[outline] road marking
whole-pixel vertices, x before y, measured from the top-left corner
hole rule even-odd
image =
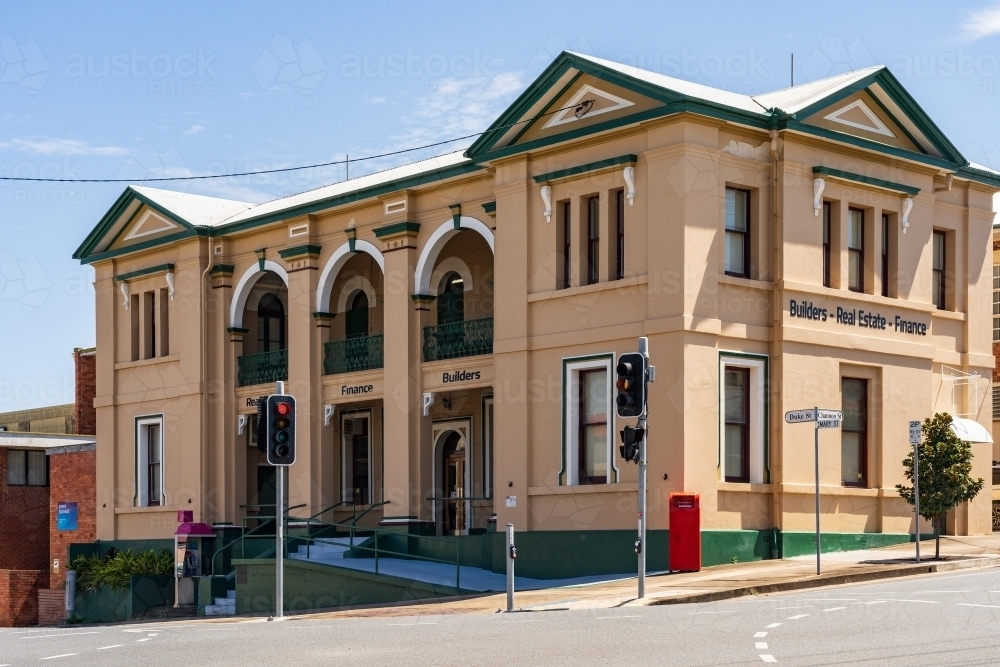
[[[811,614],[799,614],[788,618],[787,620],[797,620],[808,616]]]
[[[111,646],[99,647],[98,646],[97,650],[102,650],[120,647],[125,646],[123,645],[109,645]]]
[[[400,623],[386,624],[392,626],[410,626],[429,625],[433,625],[438,623],[436,622],[416,622],[412,623]]]
[[[58,637],[64,636],[83,635],[97,634],[100,632],[94,631],[90,632],[84,632],[68,633],[52,634],[36,635],[21,637],[18,639],[33,639],[37,638]]]
[[[152,638],[148,637],[146,638],[144,638],[136,640],[136,642],[143,642],[148,641]]]
[[[824,609],[821,611],[825,612],[841,610],[846,609],[846,607],[835,607],[833,608]]]
[[[813,605],[802,605],[802,606],[780,607],[775,609],[778,610],[800,609],[802,608],[813,608]]]
[[[937,604],[941,604],[941,601],[926,600],[906,599],[893,599],[890,601],[897,602],[911,602],[916,603]]]
[[[777,662],[776,657],[775,659],[773,655],[767,654],[760,654],[760,658],[765,662],[772,663]]]
[[[973,604],[969,603],[956,603],[956,606],[968,606],[972,607],[991,608],[1000,608],[1000,606],[994,605]]]
[[[858,602],[852,604],[865,605],[871,605],[885,603],[889,601],[887,600],[874,600],[876,601],[862,602]]]
[[[766,642],[756,642],[755,645],[755,649],[758,650],[767,650],[768,646]]]
[[[766,637],[768,633],[763,631],[755,633],[754,638],[762,638]]]
[[[642,618],[642,615],[616,615],[618,616],[613,616],[595,617],[595,620],[613,619],[622,618]]]
[[[764,627],[771,629],[775,628],[781,625],[783,623],[779,622],[775,622]]]
[[[729,610],[722,611],[711,611],[693,612],[689,612],[689,615],[710,614],[731,613],[735,613],[735,611]]]
[[[805,601],[829,602],[832,601],[837,602],[841,601],[848,602],[853,602],[858,600],[855,598],[824,598],[820,599],[809,599]]]
[[[63,654],[52,656],[45,657],[39,658],[42,660],[56,659],[57,658],[68,657],[78,655],[78,653],[70,653],[68,654]]]

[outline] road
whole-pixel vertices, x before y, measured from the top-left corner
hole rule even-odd
[[[251,618],[236,622],[196,621],[134,625],[0,630],[0,667],[28,665],[116,666],[239,665],[476,666],[510,665],[524,667],[566,665],[672,665],[683,666],[784,664],[806,666],[819,665],[884,666],[1000,664],[1000,567],[961,574],[946,573],[868,584],[833,587],[798,593],[693,605],[485,614],[426,615],[371,618],[292,618],[280,623]]]

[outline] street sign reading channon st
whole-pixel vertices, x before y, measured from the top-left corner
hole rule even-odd
[[[921,421],[909,421],[909,443],[912,445],[919,445],[921,442]]]
[[[843,412],[836,410],[819,409],[817,417],[818,420],[830,420],[843,421]]]
[[[796,410],[785,412],[785,421],[788,423],[792,423],[811,422],[815,421],[815,411],[812,409],[808,409],[804,410]]]

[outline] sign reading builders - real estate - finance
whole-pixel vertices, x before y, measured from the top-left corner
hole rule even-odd
[[[841,325],[881,331],[889,330],[901,333],[926,337],[928,324],[904,319],[897,315],[891,320],[879,313],[862,309],[845,309],[839,306],[835,310],[815,306],[812,302],[789,299],[789,313],[790,317],[822,322],[832,320]]]

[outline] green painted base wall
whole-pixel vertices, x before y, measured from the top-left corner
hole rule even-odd
[[[821,552],[825,553],[878,548],[913,542],[915,538],[909,534],[881,533],[830,533],[822,532],[821,537]],[[783,531],[779,533],[782,557],[792,557],[815,553],[815,532]],[[922,535],[922,539],[931,539],[934,535]]]
[[[358,605],[405,603],[421,600],[436,599],[470,593],[450,586],[439,586],[385,575],[369,573],[293,560],[285,560],[284,609],[287,613],[304,612]],[[269,613],[274,610],[275,561],[271,559],[233,560],[236,571],[236,608],[238,614],[254,614]]]
[[[174,601],[174,579],[169,575],[132,575],[129,590],[113,591],[106,585],[95,591],[77,591],[75,618],[90,622],[118,622],[131,620],[135,616],[142,614],[151,608],[172,606]]]

